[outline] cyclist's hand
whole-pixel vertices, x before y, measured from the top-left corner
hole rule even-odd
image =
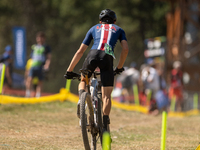
[[[80,80],[80,75],[76,73],[72,72],[68,72],[68,70],[64,76],[66,79],[76,79]]]
[[[68,70],[64,76],[66,79],[73,79],[74,75],[74,73],[72,72],[68,72]]]
[[[114,71],[115,76],[117,74],[119,74],[124,71],[124,68],[123,67],[119,69],[116,67]]]

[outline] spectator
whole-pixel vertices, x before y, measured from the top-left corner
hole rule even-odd
[[[176,98],[177,107],[177,111],[181,111],[181,106],[183,102],[183,74],[181,70],[181,62],[179,61],[175,61],[173,64],[173,68],[171,72],[170,79],[169,97],[171,99],[172,99],[174,95]]]
[[[149,93],[150,92],[151,92],[149,111],[149,113],[158,114],[158,110],[156,102],[156,94],[159,90],[160,88],[159,77],[158,73],[156,69],[157,66],[153,60],[151,60],[151,62],[150,60],[146,66],[143,66],[143,68],[141,72],[141,79],[143,83],[143,92],[145,96],[146,94],[146,98]]]
[[[156,95],[155,95],[157,107],[159,111],[163,111],[164,109],[166,112],[169,105],[169,102],[167,90],[167,85],[165,80],[163,76],[163,68],[160,64],[156,69],[159,77],[159,82],[160,88],[159,86],[159,91],[157,91]]]
[[[13,60],[12,55],[12,47],[9,45],[8,44],[5,48],[5,52],[3,54],[0,58],[0,63],[4,63],[6,67],[5,69],[5,73],[4,86],[4,92],[5,94],[6,90],[12,87],[12,72],[13,68],[12,64]]]
[[[26,83],[26,97],[30,97],[31,91],[31,86],[32,80],[34,77],[38,77],[39,81],[36,88],[36,97],[40,97],[41,93],[42,83],[44,77],[43,72],[43,70],[48,70],[50,65],[51,57],[51,52],[50,47],[45,44],[45,36],[44,32],[38,32],[36,36],[36,40],[37,44],[31,46],[33,52],[32,55],[32,62],[30,70]]]
[[[124,95],[128,101],[130,103],[134,101],[133,94],[133,87],[136,83],[137,86],[139,81],[140,76],[140,72],[136,69],[136,64],[137,63],[133,62],[130,64],[130,68],[127,69],[123,72],[122,73],[120,79],[121,79],[122,87]]]
[[[145,91],[150,90],[152,91],[152,95],[155,100],[155,95],[158,90],[159,90],[160,86],[159,83],[160,85],[159,80],[159,76],[156,69],[155,70],[156,64],[153,62],[149,62],[149,64],[142,69],[141,74],[141,79],[143,83],[144,92]]]

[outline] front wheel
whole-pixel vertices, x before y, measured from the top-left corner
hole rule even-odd
[[[94,126],[94,112],[91,100],[91,96],[86,92],[83,92],[80,99],[80,115],[81,127],[82,135],[84,146],[86,150],[96,150],[96,137],[94,133],[93,134]]]

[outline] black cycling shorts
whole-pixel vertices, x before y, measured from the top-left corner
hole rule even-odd
[[[103,51],[99,50],[90,50],[90,51],[87,56],[83,64],[82,70],[89,70],[92,72],[87,76],[90,78],[92,74],[98,66],[100,68],[101,78],[101,82],[103,87],[113,86],[114,81],[113,64],[113,58],[112,56],[107,54]]]

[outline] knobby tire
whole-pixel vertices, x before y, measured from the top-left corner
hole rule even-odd
[[[98,97],[98,109],[97,110],[98,118],[99,132],[100,142],[102,146],[102,144],[103,132],[102,134],[103,130],[103,126],[102,117],[103,116],[102,111],[102,101],[101,94],[99,94]]]
[[[83,141],[85,149],[86,150],[96,149],[96,136],[93,136],[91,132],[92,128],[93,128],[92,124],[94,123],[94,116],[93,107],[91,102],[91,98],[89,94],[87,92],[83,92],[85,93],[82,93],[80,100],[80,112],[81,128]],[[89,136],[91,136],[91,141],[89,141],[88,135]],[[91,142],[91,146],[90,148],[90,144],[89,142]],[[87,127],[88,125],[89,129]],[[87,131],[90,130],[90,132]]]

